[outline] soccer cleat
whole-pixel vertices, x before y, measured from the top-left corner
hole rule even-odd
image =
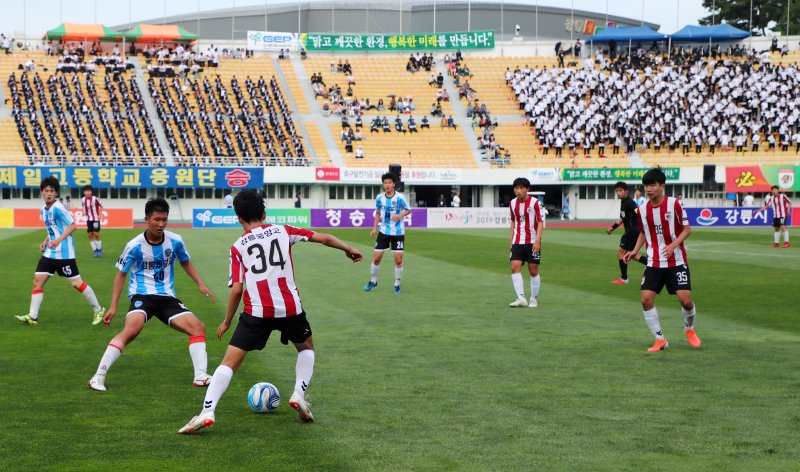
[[[102,257],[103,255],[102,249],[98,249],[97,252],[97,257]]]
[[[779,243],[775,243],[771,246],[774,248],[776,248],[780,246]]]
[[[370,291],[378,285],[377,282],[375,282],[369,281],[364,287],[364,291],[368,292]]]
[[[32,318],[29,314],[25,314],[27,315],[15,315],[15,318],[22,324],[33,325],[37,325],[38,323],[37,319]]]
[[[104,378],[96,375],[89,380],[88,385],[89,388],[96,391],[105,392],[106,388],[104,384]]]
[[[395,295],[399,295],[401,291],[400,286],[401,285],[395,285],[394,288],[394,293]]]
[[[513,302],[508,305],[510,307],[527,307],[528,305],[527,300],[526,302],[525,298],[519,297],[521,298],[518,298]]]
[[[211,376],[204,372],[200,372],[202,373],[197,374],[194,379],[192,385],[196,387],[208,387],[211,381]]]
[[[99,257],[99,251],[95,249],[93,253],[93,257]]]
[[[534,308],[538,307],[538,302],[537,298],[533,297],[531,297],[529,302],[527,306],[530,308]]]
[[[788,248],[790,247],[790,243],[787,241],[788,242],[784,242],[783,247],[784,248]]]
[[[653,345],[649,349],[648,347],[648,352],[656,352],[668,349],[669,345],[666,339],[656,339]]]
[[[297,411],[298,411],[298,416],[301,421],[308,423],[310,423],[314,421],[313,415],[310,410],[311,404],[308,402],[295,391],[292,395],[289,401],[289,406]]]
[[[185,426],[178,430],[178,433],[183,434],[190,434],[204,428],[211,428],[215,423],[215,416],[213,411],[208,411],[192,418]]]
[[[611,284],[615,284],[617,285],[624,284],[628,284],[628,279],[625,279],[619,278],[611,282]]]
[[[102,322],[105,311],[106,311],[104,307],[100,307],[102,308],[98,311],[94,312],[93,317],[92,325],[96,325]]]
[[[685,334],[688,340],[691,347],[695,348],[699,348],[701,345],[701,341],[699,337],[697,335],[694,329],[686,329]]]

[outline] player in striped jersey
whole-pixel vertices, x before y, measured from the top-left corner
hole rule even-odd
[[[691,232],[687,216],[681,203],[677,199],[664,195],[666,176],[660,167],[647,170],[642,179],[648,199],[638,210],[639,235],[635,247],[624,255],[625,264],[636,257],[643,244],[647,246],[647,264],[641,286],[641,297],[644,318],[655,339],[654,345],[647,350],[655,352],[668,349],[669,345],[661,329],[657,310],[654,303],[655,297],[666,286],[669,294],[676,295],[681,305],[685,323],[684,330],[691,347],[699,348],[702,344],[694,329],[696,309],[692,299],[690,275],[684,242]]]
[[[391,249],[394,255],[395,269],[394,294],[400,294],[400,285],[403,273],[404,229],[404,218],[412,212],[404,196],[395,191],[398,177],[393,173],[387,173],[381,176],[384,192],[376,197],[376,209],[374,215],[374,225],[369,236],[373,237],[377,234],[373,260],[370,269],[370,279],[364,287],[365,291],[369,292],[377,286],[379,269],[382,258],[385,251]]]
[[[755,212],[757,214],[772,206],[773,212],[774,242],[772,247],[779,247],[781,233],[783,234],[784,240],[784,248],[790,247],[789,238],[789,233],[787,227],[787,219],[791,211],[791,202],[787,195],[779,192],[779,187],[776,185],[771,188],[772,198],[761,208]]]
[[[189,351],[194,369],[193,386],[206,387],[210,381],[207,371],[207,359],[204,324],[176,297],[174,289],[175,272],[174,263],[177,258],[184,270],[195,282],[202,293],[215,301],[215,296],[204,284],[192,263],[190,257],[180,236],[165,229],[168,223],[169,205],[163,198],[154,198],[145,203],[145,221],[147,229],[128,243],[116,265],[118,272],[114,281],[111,306],[102,321],[108,326],[116,313],[118,302],[128,274],[131,274],[128,286],[130,305],[123,328],[109,343],[94,376],[88,382],[89,387],[98,391],[106,391],[104,383],[108,371],[114,362],[120,357],[125,346],[133,341],[141,332],[146,322],[154,316],[172,328],[188,335]]]
[[[512,283],[518,299],[508,305],[510,307],[537,307],[540,286],[539,265],[541,261],[541,243],[543,227],[542,206],[538,199],[528,195],[531,183],[525,178],[516,178],[513,183],[514,192],[516,196],[510,203],[510,215],[511,249],[510,254]],[[523,262],[527,262],[530,279],[531,296],[530,301],[526,301],[522,274],[521,270]]]
[[[81,199],[83,210],[87,220],[87,229],[89,241],[94,253],[94,257],[98,257],[102,256],[102,243],[99,232],[103,206],[98,198],[93,195],[93,190],[90,184],[83,187],[84,197]]]
[[[99,324],[105,311],[99,304],[91,287],[82,281],[75,258],[74,241],[72,235],[76,227],[72,214],[56,199],[60,189],[60,184],[55,176],[44,178],[40,185],[40,193],[45,203],[40,212],[40,217],[46,227],[48,235],[40,245],[40,249],[43,253],[35,270],[29,314],[14,316],[22,324],[37,325],[39,310],[43,300],[43,288],[50,277],[57,273],[61,276],[67,278],[72,286],[84,296],[93,309],[93,325]]]
[[[305,422],[313,422],[313,416],[305,396],[313,371],[315,358],[312,334],[294,279],[294,268],[291,249],[294,244],[305,241],[317,242],[343,251],[354,263],[362,260],[362,254],[331,235],[285,225],[264,225],[266,214],[263,199],[253,190],[244,190],[234,198],[234,208],[245,233],[236,240],[229,250],[230,262],[229,285],[231,289],[225,318],[216,331],[219,340],[227,330],[243,296],[244,308],[220,366],[216,369],[205,397],[202,412],[180,429],[178,433],[191,433],[199,429],[213,426],[215,419],[215,409],[221,397],[227,389],[233,375],[250,351],[263,349],[273,330],[280,331],[282,344],[292,342],[298,352],[294,390],[288,404],[299,413],[299,418]]]

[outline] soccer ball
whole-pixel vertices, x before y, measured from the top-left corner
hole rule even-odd
[[[247,399],[249,407],[256,413],[264,413],[276,411],[280,403],[280,394],[277,388],[272,384],[268,382],[260,382],[253,385],[249,391]]]

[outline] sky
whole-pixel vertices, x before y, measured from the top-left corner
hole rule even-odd
[[[0,32],[17,36],[25,30],[29,36],[40,37],[46,31],[64,22],[81,23],[102,23],[108,26],[126,24],[130,21],[134,23],[160,17],[201,11],[243,6],[261,6],[273,4],[286,4],[285,0],[1,0],[3,14],[0,18]],[[661,33],[671,34],[687,24],[698,24],[698,19],[709,14],[702,6],[702,0],[606,0],[539,0],[540,5],[567,8],[573,7],[578,10],[605,12],[607,3],[609,14],[639,19],[661,25]]]

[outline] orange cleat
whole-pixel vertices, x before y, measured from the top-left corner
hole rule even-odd
[[[694,329],[686,329],[685,334],[688,340],[691,347],[695,348],[699,348],[701,345],[701,341],[699,337],[697,335]]]
[[[629,281],[626,279],[619,278],[611,282],[611,284],[615,284],[617,285],[624,284],[628,284]]]
[[[668,349],[669,345],[666,339],[656,339],[653,345],[649,349],[648,347],[648,352],[656,352],[666,350]]]
[[[784,248],[786,248],[790,247],[790,243],[787,241],[788,242],[784,242],[783,247]]]

